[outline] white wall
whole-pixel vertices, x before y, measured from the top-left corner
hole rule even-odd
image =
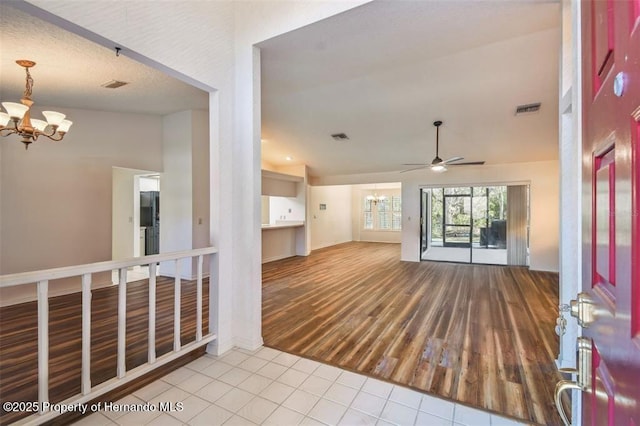
[[[269,199],[269,214],[270,218],[269,223],[273,224],[279,221],[305,221],[305,201],[294,197],[285,197],[271,196]]]
[[[210,205],[209,201],[210,195],[209,140],[209,111],[195,110],[192,113],[192,172],[193,198],[192,202],[193,208],[193,248],[209,247],[210,243]],[[205,265],[203,270],[208,271],[208,265]]]
[[[160,252],[179,251],[208,246],[209,198],[208,133],[208,114],[203,111],[183,111],[163,117],[163,128],[164,172],[161,177],[160,222]],[[195,275],[195,262],[182,261],[180,276],[192,279]],[[173,261],[161,265],[162,274],[172,276],[176,273]]]
[[[62,111],[73,117],[74,125],[62,142],[52,142],[42,139],[32,144],[28,150],[15,138],[4,139],[0,145],[1,161],[0,174],[1,220],[2,238],[0,244],[0,274],[6,274],[108,260],[112,258],[112,167],[121,167],[162,171],[162,131],[161,120],[158,116],[80,110],[50,106],[51,109]],[[5,301],[17,294],[15,288],[0,293]],[[51,289],[52,295],[64,290],[52,283]],[[48,107],[36,108],[37,114]],[[102,281],[95,280],[97,286]]]
[[[310,201],[308,206],[310,213],[311,249],[314,250],[320,248],[342,243],[352,241],[352,187],[349,185],[341,185],[337,186],[310,186]],[[326,204],[326,210],[320,210],[320,204]]]
[[[139,240],[139,215],[134,214],[139,211],[139,191],[135,191],[139,188],[139,180],[136,179],[136,170],[114,167],[112,171],[113,177],[112,183],[113,187],[112,192],[112,259],[121,259],[134,257],[136,248],[134,242],[137,227],[138,231],[137,234]]]
[[[163,165],[164,172],[161,178],[162,191],[160,203],[160,253],[192,249],[192,189],[192,140],[191,111],[183,111],[163,117],[163,144],[164,156]],[[161,268],[164,273],[173,269],[167,268]]]

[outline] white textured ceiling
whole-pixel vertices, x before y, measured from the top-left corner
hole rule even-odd
[[[64,113],[64,107],[96,110],[159,114],[165,114],[188,109],[208,109],[208,93],[193,87],[121,55],[116,57],[115,52],[9,6],[6,2],[0,2],[0,100],[18,102],[24,90],[25,70],[14,63],[18,59],[30,59],[38,64],[30,71],[34,81],[33,98],[37,105],[57,107]],[[106,89],[100,85],[111,80],[119,80],[131,83],[118,89]]]
[[[263,159],[273,165],[308,164],[314,176],[380,172],[402,170],[402,163],[430,162],[435,154],[435,120],[444,120],[440,135],[440,157],[464,156],[466,161],[484,160],[489,164],[558,159],[558,61],[560,45],[560,5],[556,2],[526,1],[374,1],[373,2],[261,43],[262,75],[262,139]],[[519,117],[514,115],[516,105],[542,102],[541,112]],[[329,135],[345,132],[350,140],[336,143]]]

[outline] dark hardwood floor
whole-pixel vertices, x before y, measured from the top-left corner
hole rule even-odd
[[[400,262],[400,244],[352,242],[314,251],[310,256],[285,259],[263,264],[263,334],[265,345],[420,390],[469,405],[538,424],[561,424],[553,400],[555,383],[561,379],[554,362],[558,349],[558,339],[554,331],[558,302],[558,274],[532,271],[526,268],[429,262]]]
[[[0,401],[37,401],[37,302],[29,302],[0,308]],[[81,368],[81,292],[67,295],[49,298],[49,393],[51,402],[58,402],[80,392]],[[117,350],[117,310],[118,296],[117,285],[92,290],[91,365],[91,381],[94,386],[116,376]],[[127,332],[126,365],[129,370],[147,362],[148,330],[148,280],[127,283]],[[174,278],[158,277],[156,295],[156,349],[157,357],[173,350]],[[181,341],[183,345],[195,341],[196,317],[196,281],[181,280]],[[203,280],[203,334],[208,330],[209,304],[208,278]],[[21,413],[7,413],[0,407],[0,424],[7,424],[17,419]]]

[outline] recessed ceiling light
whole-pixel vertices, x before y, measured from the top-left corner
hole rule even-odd
[[[292,161],[293,159],[293,157],[289,156],[287,156],[286,159],[288,161]]]

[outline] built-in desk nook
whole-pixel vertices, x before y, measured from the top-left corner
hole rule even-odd
[[[268,262],[298,255],[308,255],[305,219],[306,221],[306,185],[303,177],[270,171],[262,170],[262,263]]]

